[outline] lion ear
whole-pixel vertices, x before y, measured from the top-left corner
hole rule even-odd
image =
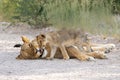
[[[43,38],[45,38],[47,37],[43,34],[41,34],[42,39]]]
[[[36,36],[37,39],[42,38],[42,39],[47,37],[43,34],[39,34],[41,35]]]
[[[25,36],[21,36],[23,42],[25,43],[29,43],[31,41]]]

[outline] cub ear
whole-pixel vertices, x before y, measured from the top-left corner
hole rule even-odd
[[[31,41],[25,36],[21,36],[23,42],[25,43],[29,43]]]
[[[43,34],[41,34],[42,39],[43,38],[45,38],[47,37]]]
[[[36,39],[42,38],[42,39],[47,37],[44,35],[46,34],[41,34],[35,37],[38,38]]]

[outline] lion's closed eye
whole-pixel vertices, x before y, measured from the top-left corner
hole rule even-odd
[[[29,44],[29,47],[32,47],[32,44]]]

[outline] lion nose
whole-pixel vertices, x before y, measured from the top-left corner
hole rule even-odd
[[[43,48],[37,48],[36,50],[36,54],[37,53],[43,54],[44,50]]]
[[[36,50],[36,53],[40,52],[40,49],[38,47]]]
[[[45,50],[41,48],[39,51],[41,53],[45,52],[43,51]]]
[[[37,52],[41,51],[37,49],[36,52]]]

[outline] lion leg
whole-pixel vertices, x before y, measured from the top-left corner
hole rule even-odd
[[[100,47],[92,47],[92,50],[95,51],[101,51],[107,53],[111,52],[111,50],[112,49],[108,48],[102,46]]]
[[[115,48],[115,44],[91,44],[92,47],[91,47],[93,51],[102,51],[106,53],[112,52],[110,51]]]
[[[64,59],[66,60],[69,59],[69,56],[64,45],[63,44],[59,46],[60,49]]]
[[[50,54],[50,56],[45,59],[53,59],[55,55],[57,48],[56,46],[52,46]]]
[[[81,53],[79,49],[75,46],[71,46],[66,48],[69,54],[70,53],[73,55],[78,59],[82,61],[90,60],[94,60],[95,59],[83,53]]]
[[[90,45],[88,45],[87,47],[86,45],[87,51],[88,52],[92,52],[93,51]]]
[[[88,52],[92,52],[93,51],[90,44],[88,43],[83,43],[83,46],[82,44],[84,51]]]
[[[92,50],[95,51],[101,51],[105,52],[107,50],[103,47],[96,46],[98,47],[92,47]]]
[[[107,58],[106,54],[105,54],[101,52],[89,52],[91,53],[86,53],[86,55],[91,56],[95,58],[102,59],[106,59]]]

